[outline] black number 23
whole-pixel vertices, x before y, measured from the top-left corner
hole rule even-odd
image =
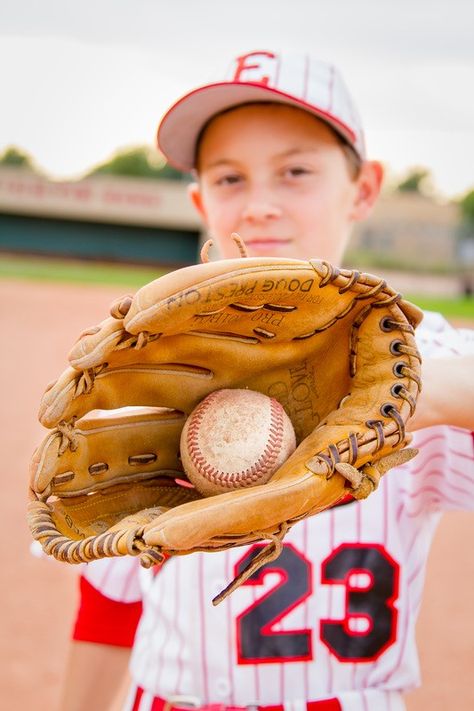
[[[375,544],[343,544],[337,548],[323,561],[321,569],[321,583],[345,586],[345,609],[343,619],[325,619],[320,621],[320,639],[341,662],[369,661],[377,659],[396,639],[397,616],[398,612],[394,604],[398,596],[399,567],[382,546]],[[280,582],[241,613],[237,619],[238,660],[240,664],[312,660],[312,628],[290,631],[275,630],[275,625],[312,594],[312,563],[290,544],[285,544],[282,553],[276,561],[263,566],[246,581],[245,585],[260,585],[267,573],[279,573]],[[257,555],[262,546],[256,545],[246,552],[236,566],[237,574]]]

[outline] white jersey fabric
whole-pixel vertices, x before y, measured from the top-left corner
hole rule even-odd
[[[153,697],[193,696],[202,704],[210,703],[242,706],[284,704],[286,711],[302,711],[306,702],[338,696],[343,711],[403,710],[403,693],[420,684],[419,665],[415,641],[415,625],[420,605],[428,551],[442,511],[474,509],[474,452],[472,432],[443,425],[416,432],[413,443],[420,451],[414,460],[389,472],[376,492],[364,501],[344,504],[296,524],[286,537],[282,556],[260,570],[216,608],[210,601],[261,546],[257,545],[223,552],[171,558],[158,572],[141,569],[135,559],[108,559],[86,566],[83,573],[91,584],[113,600],[131,601],[142,598],[144,607],[132,654],[131,673],[135,684],[145,690],[138,706],[132,689],[127,708],[142,711],[151,710]],[[474,332],[455,330],[438,314],[427,314],[416,335],[423,356],[441,356],[474,352]]]

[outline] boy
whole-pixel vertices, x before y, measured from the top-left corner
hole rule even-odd
[[[82,579],[82,604],[76,625],[62,708],[67,710],[106,709],[122,677],[143,599],[143,612],[136,636],[131,664],[132,683],[124,709],[136,711],[182,708],[244,709],[250,706],[275,711],[291,708],[312,711],[403,710],[403,692],[419,683],[414,633],[429,545],[442,509],[474,507],[474,466],[471,411],[472,391],[468,368],[472,363],[472,337],[454,330],[439,316],[431,315],[419,330],[418,341],[424,356],[424,391],[410,429],[431,428],[414,434],[419,457],[385,477],[378,492],[363,502],[351,502],[300,522],[288,533],[281,558],[263,568],[216,609],[209,604],[212,597],[250,555],[247,547],[210,555],[198,554],[170,559],[158,572],[139,571],[136,559],[99,561],[86,567]],[[354,222],[367,217],[378,195],[382,178],[381,165],[366,159],[361,123],[345,86],[334,68],[307,58],[287,58],[271,52],[254,52],[237,58],[226,80],[196,90],[177,102],[163,118],[158,137],[161,151],[178,168],[196,170],[197,182],[190,187],[190,196],[223,257],[237,256],[229,234],[239,232],[251,256],[313,257],[340,264]],[[439,384],[440,377],[451,385],[448,399]]]

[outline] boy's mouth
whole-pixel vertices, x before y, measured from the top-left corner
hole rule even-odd
[[[289,238],[281,238],[273,237],[267,236],[269,237],[259,237],[249,238],[245,239],[246,246],[250,248],[254,251],[266,251],[280,248],[288,245],[293,241]]]

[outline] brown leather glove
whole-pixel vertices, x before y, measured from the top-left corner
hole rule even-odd
[[[83,334],[70,353],[70,366],[42,398],[39,421],[51,431],[34,454],[31,470],[29,526],[48,554],[72,563],[125,554],[139,555],[147,567],[169,555],[218,550],[266,539],[270,543],[246,571],[215,600],[219,600],[266,561],[279,555],[282,537],[295,522],[335,504],[348,493],[362,499],[377,487],[381,473],[413,456],[413,450],[403,449],[410,440],[404,426],[414,411],[420,384],[420,359],[413,331],[421,319],[421,312],[375,276],[333,267],[326,262],[268,258],[247,258],[200,264],[168,274],[115,304],[112,316]],[[299,447],[266,484],[206,498],[187,485],[179,454],[179,439],[186,417],[206,395],[220,388],[250,388],[278,399],[292,420]]]

